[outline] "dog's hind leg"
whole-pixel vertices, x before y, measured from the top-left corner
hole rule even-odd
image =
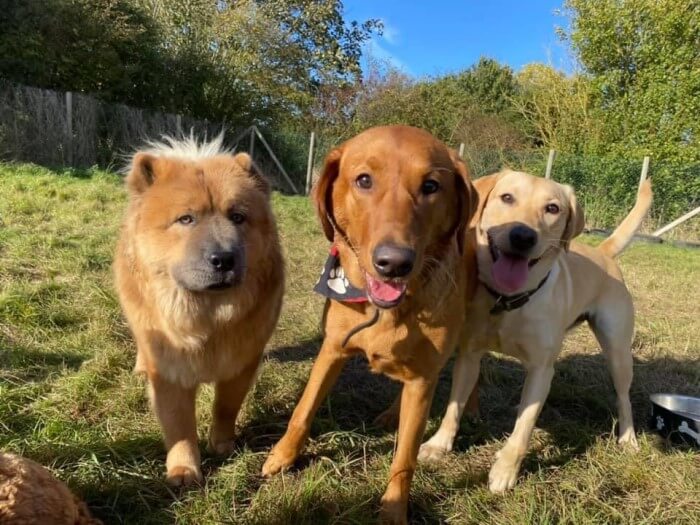
[[[402,391],[400,390],[391,405],[376,417],[372,423],[376,426],[390,431],[398,429]]]
[[[633,361],[631,351],[634,323],[634,309],[630,298],[627,294],[623,300],[619,296],[613,301],[607,301],[596,310],[589,323],[607,359],[609,368],[617,395],[617,404],[619,424],[619,434],[618,443],[631,446],[635,451],[638,447],[635,434],[631,404],[629,394],[633,376]]]
[[[439,459],[452,450],[454,440],[459,428],[459,424],[464,410],[468,403],[473,401],[473,396],[478,396],[478,391],[474,391],[478,382],[482,353],[464,350],[458,353],[457,358],[454,364],[450,397],[448,405],[440,427],[436,433],[420,447],[418,459],[422,461],[433,461]]]
[[[330,389],[335,383],[348,357],[341,349],[337,342],[330,342],[326,338],[314,364],[306,387],[292,415],[285,433],[273,448],[263,466],[262,471],[263,476],[271,476],[292,465],[300,453],[309,433],[312,421],[317,410]]]

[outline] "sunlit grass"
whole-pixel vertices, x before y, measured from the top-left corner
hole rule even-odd
[[[307,198],[273,195],[286,258],[288,276],[284,310],[258,382],[241,415],[239,449],[229,458],[204,457],[205,487],[176,494],[163,483],[164,455],[159,429],[148,407],[143,382],[132,374],[134,347],[113,293],[110,264],[125,197],[119,176],[101,171],[53,171],[30,165],[0,165],[0,447],[32,458],[53,469],[107,523],[373,523],[390,464],[395,435],[373,428],[369,422],[392,401],[398,387],[384,378],[370,375],[361,360],[351,362],[317,418],[299,469],[267,481],[258,476],[266,452],[283,431],[306,378],[319,343],[322,300],[310,292],[326,254],[327,246]],[[605,365],[592,337],[581,327],[569,337],[517,489],[504,497],[489,495],[485,481],[493,456],[512,426],[524,374],[517,362],[495,356],[486,359],[481,388],[482,420],[463,423],[455,453],[439,464],[418,469],[412,492],[410,515],[416,523],[691,523],[700,521],[700,459],[694,450],[670,447],[646,430],[649,392],[672,391],[700,395],[700,251],[636,243],[620,258],[628,284],[636,299],[635,376],[632,392],[641,450],[637,455],[620,452],[613,439],[614,393]],[[428,432],[436,430],[449,388],[449,371],[444,371]],[[199,400],[200,437],[206,436],[212,391],[204,387]]]

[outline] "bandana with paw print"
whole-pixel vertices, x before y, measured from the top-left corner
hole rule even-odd
[[[368,302],[367,296],[365,290],[354,287],[345,276],[344,270],[341,266],[337,248],[332,246],[320,278],[314,287],[314,291],[328,298],[342,302]]]

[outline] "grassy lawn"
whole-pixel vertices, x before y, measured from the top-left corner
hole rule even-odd
[[[283,431],[318,350],[322,300],[310,292],[328,248],[306,198],[273,196],[287,260],[288,280],[284,310],[259,379],[241,414],[239,448],[230,458],[203,457],[206,485],[201,489],[173,493],[163,481],[165,455],[158,426],[148,407],[143,380],[131,374],[135,351],[112,288],[110,263],[126,195],[116,174],[94,171],[51,171],[31,165],[0,165],[0,448],[27,456],[49,467],[107,523],[310,523],[374,523],[390,464],[395,435],[372,427],[371,420],[390,403],[398,388],[387,379],[369,374],[362,360],[350,363],[314,423],[311,440],[296,470],[268,481],[258,475],[267,451]],[[672,447],[646,430],[649,393],[668,391],[700,395],[700,251],[636,243],[620,259],[638,309],[632,396],[641,450],[636,454],[618,451],[613,432],[615,411],[613,387],[593,338],[581,327],[569,336],[518,487],[505,497],[491,495],[486,488],[488,469],[513,424],[524,372],[517,362],[493,355],[486,360],[482,377],[482,419],[463,422],[455,453],[438,465],[418,468],[411,495],[410,516],[415,523],[700,523],[700,456],[696,450]],[[428,432],[435,432],[450,388],[447,369],[434,404]],[[206,386],[199,396],[200,437],[203,451],[212,393]]]

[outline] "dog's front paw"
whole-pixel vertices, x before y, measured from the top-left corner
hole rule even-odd
[[[435,442],[431,439],[420,446],[418,457],[419,462],[435,462],[444,458],[451,450],[451,445],[440,442]]]
[[[622,446],[627,450],[634,452],[639,451],[639,446],[635,434],[633,430],[632,430],[625,433],[618,438],[618,444]]]
[[[270,477],[292,466],[296,458],[296,455],[284,452],[279,447],[275,446],[266,460],[262,468],[262,475],[265,477]]]
[[[236,443],[234,439],[216,440],[214,438],[210,437],[207,448],[210,453],[220,456],[230,456],[234,451],[236,447]]]
[[[515,486],[519,470],[519,462],[513,461],[506,455],[501,452],[498,456],[496,461],[489,472],[489,489],[492,493],[499,494],[511,489]]]
[[[405,502],[400,500],[389,499],[386,497],[382,498],[379,516],[379,521],[381,524],[394,525],[407,525],[407,506]]]
[[[184,487],[196,484],[201,484],[203,477],[199,467],[183,465],[177,465],[167,469],[166,479],[167,483],[176,487]]]

